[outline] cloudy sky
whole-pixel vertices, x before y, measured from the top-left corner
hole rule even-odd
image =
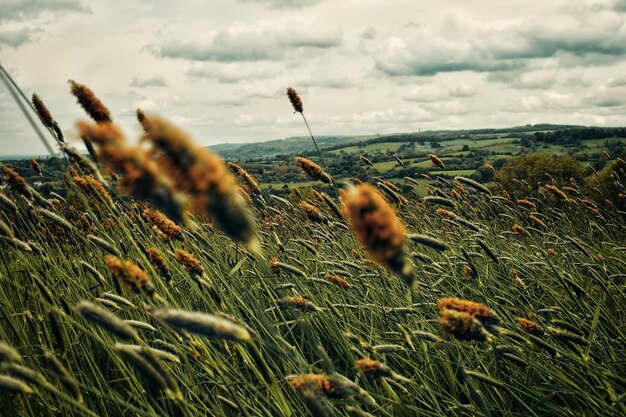
[[[452,128],[502,127],[541,122],[623,126],[626,107],[626,0],[473,0],[223,0],[174,2],[169,0],[0,0],[0,61],[27,94],[38,93],[70,137],[75,121],[85,117],[69,93],[68,78],[89,85],[111,110],[114,118],[132,139],[140,135],[133,114],[137,107],[177,122],[201,144],[265,140],[305,134],[303,123],[293,112],[285,96],[285,87],[294,86],[302,97],[306,113],[316,134],[369,134]],[[0,83],[0,153],[44,153],[2,84]]]

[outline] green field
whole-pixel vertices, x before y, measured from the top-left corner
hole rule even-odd
[[[550,194],[536,199],[541,227],[529,219],[530,211],[511,200],[469,192],[454,203],[455,219],[442,219],[421,196],[430,181],[418,178],[419,185],[396,210],[408,232],[431,237],[423,245],[409,239],[404,250],[414,262],[419,290],[411,294],[398,275],[372,262],[352,231],[348,219],[337,217],[323,201],[310,200],[330,222],[309,222],[293,198],[289,204],[266,195],[254,198],[252,209],[263,253],[255,256],[204,220],[196,217],[168,240],[163,237],[176,231],[150,220],[133,199],[115,197],[113,206],[97,193],[79,187],[76,177],[66,183],[65,198],[43,208],[33,195],[19,195],[21,188],[6,189],[1,212],[3,236],[0,269],[0,405],[3,417],[44,415],[85,416],[353,416],[625,415],[626,361],[624,264],[625,221],[616,210],[600,206],[596,212],[582,204],[558,203]],[[167,275],[149,257],[146,248],[159,252],[167,266]],[[179,256],[182,249],[195,259],[196,265]],[[534,328],[520,326],[518,319],[532,320]],[[469,175],[467,170],[450,170],[448,175]],[[132,262],[115,270],[115,259]],[[392,176],[391,181],[401,185],[405,179]],[[572,195],[572,200],[581,201],[585,195]],[[448,297],[480,303],[481,307]]]

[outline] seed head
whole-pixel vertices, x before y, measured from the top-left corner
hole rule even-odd
[[[157,309],[152,312],[153,317],[159,322],[177,331],[185,331],[214,339],[219,339],[245,343],[251,341],[251,335],[245,328],[236,324],[229,320],[225,319],[209,314],[181,310],[169,309]]]
[[[77,98],[78,102],[92,119],[97,123],[109,123],[112,121],[110,113],[108,109],[87,86],[78,83],[72,80],[68,80],[71,86],[71,93]]]
[[[482,193],[489,195],[491,195],[491,191],[488,188],[481,184],[469,178],[464,177],[460,176],[458,176],[454,178],[456,182],[459,182],[472,188]]]
[[[518,224],[514,224],[512,228],[513,231],[525,237],[529,236],[529,232],[522,226]]]
[[[545,187],[551,194],[559,200],[563,201],[568,200],[568,198],[566,194],[561,190],[555,186],[547,184]]]
[[[204,272],[201,262],[192,254],[183,250],[177,249],[175,252],[175,258],[180,262],[190,275],[195,276],[202,275]]]
[[[164,119],[149,117],[150,129],[143,138],[153,144],[152,155],[157,160],[161,169],[166,172],[173,181],[176,189],[188,195],[191,200],[191,206],[196,215],[210,215],[225,233],[235,240],[243,243],[253,252],[259,252],[259,242],[255,233],[256,225],[243,199],[239,194],[235,178],[229,170],[223,160],[205,148],[195,145],[191,139],[182,131]]]
[[[33,394],[35,391],[28,385],[22,381],[18,379],[8,376],[4,375],[0,375],[0,392],[14,393],[29,394]]]
[[[176,193],[169,179],[164,176],[160,167],[145,150],[139,147],[131,147],[126,145],[124,136],[120,130],[111,123],[95,125],[89,123],[81,122],[76,124],[81,136],[99,146],[98,158],[104,165],[122,175],[119,185],[122,190],[141,200],[148,200],[171,218],[178,222],[183,222],[183,206],[180,195]]]
[[[159,250],[155,247],[151,247],[146,250],[146,254],[150,262],[157,272],[168,282],[171,278],[171,272],[163,256]]]
[[[52,128],[54,123],[52,116],[47,107],[39,97],[37,94],[32,94],[32,103],[42,123],[45,127]]]
[[[92,322],[109,332],[127,340],[133,340],[137,338],[137,334],[133,328],[122,320],[109,311],[97,305],[87,301],[82,301],[75,307],[80,316],[87,321]]]
[[[393,209],[377,189],[370,185],[364,184],[357,187],[352,187],[346,191],[342,190],[342,198],[344,205],[346,217],[350,218],[351,226],[363,248],[367,250],[371,257],[378,262],[384,264],[391,270],[400,274],[408,285],[413,286],[415,282],[415,277],[412,264],[408,259],[405,253],[404,246],[407,238],[404,224],[397,218]]]
[[[312,178],[323,182],[329,184],[334,184],[334,179],[327,173],[316,163],[306,158],[302,157],[296,157],[295,159],[296,161],[307,175]]]
[[[125,283],[136,293],[144,292],[151,296],[154,292],[154,286],[148,274],[136,265],[129,261],[122,262],[116,257],[112,255],[108,255],[105,259],[105,263],[115,278]]]
[[[5,362],[22,362],[22,358],[16,350],[11,346],[4,342],[0,341],[0,363]]]
[[[261,194],[261,190],[258,182],[256,178],[245,170],[245,169],[233,162],[228,162],[227,164],[235,174],[239,175],[243,179],[245,183],[253,192],[257,194]]]
[[[373,167],[374,166],[372,162],[366,157],[364,156],[360,156],[360,160],[366,165]]]
[[[348,281],[342,278],[335,275],[330,274],[326,274],[324,278],[327,281],[344,288],[349,288],[351,285]]]
[[[531,334],[539,336],[544,334],[544,330],[543,327],[536,323],[530,320],[522,318],[517,319],[519,327],[525,332]]]
[[[438,156],[434,154],[430,154],[429,157],[429,158],[434,165],[441,169],[445,169],[445,166],[443,162]]]
[[[441,298],[437,303],[441,313],[440,325],[445,332],[454,336],[460,339],[467,339],[484,340],[491,339],[493,335],[497,335],[497,328],[494,327],[500,322],[498,316],[485,306],[475,302],[453,298]]]
[[[145,114],[141,109],[137,109],[136,112],[136,116],[138,121],[142,127],[144,131],[144,132],[148,132],[150,128],[150,124],[148,119]]]
[[[37,160],[33,158],[29,158],[29,163],[30,161],[31,166],[35,172],[36,172],[40,175],[42,175],[42,170],[40,165]]]
[[[2,171],[6,181],[8,185],[11,190],[25,195],[30,195],[30,187],[27,182],[22,176],[12,169],[6,166],[2,166]]]
[[[112,199],[109,193],[99,181],[90,176],[80,176],[76,175],[71,178],[77,186],[81,189],[81,191],[87,195],[97,198],[101,198],[107,202],[112,204]]]
[[[535,216],[532,215],[529,217],[532,222],[536,225],[540,227],[545,228],[546,226],[544,222]]]
[[[295,112],[302,113],[303,111],[303,105],[301,99],[295,89],[294,89],[290,87],[287,90],[287,95],[293,107]]]
[[[145,220],[151,225],[160,231],[164,237],[164,240],[167,241],[180,237],[182,232],[182,228],[177,225],[164,214],[156,209],[147,208],[143,211],[142,215]]]
[[[393,376],[393,371],[388,367],[382,363],[368,358],[364,358],[357,361],[355,365],[355,368],[363,373],[367,378],[377,379],[385,377],[389,378]]]
[[[302,201],[298,204],[300,208],[305,215],[309,221],[316,223],[323,223],[327,221],[327,220],[320,212],[316,207],[306,201]]]
[[[278,307],[282,309],[293,309],[298,310],[304,312],[318,312],[322,310],[309,300],[299,295],[291,296],[285,297],[277,301]]]
[[[537,206],[533,203],[533,202],[526,199],[519,199],[518,198],[517,203],[528,208],[533,209]]]

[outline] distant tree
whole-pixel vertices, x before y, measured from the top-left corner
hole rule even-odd
[[[498,183],[513,196],[518,197],[523,197],[527,195],[536,193],[541,186],[553,180],[560,186],[567,185],[572,177],[577,183],[583,184],[585,177],[585,169],[577,160],[570,156],[563,156],[557,157],[543,153],[533,153],[531,154],[514,157],[509,159],[497,173],[494,180]]]

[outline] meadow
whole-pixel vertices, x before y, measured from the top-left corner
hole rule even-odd
[[[369,185],[345,186],[329,179],[332,173],[308,159],[292,161],[292,167],[329,184],[328,193],[296,188],[281,197],[270,193],[240,165],[225,163],[163,120],[138,112],[150,149],[127,146],[104,105],[84,86],[72,84],[73,93],[97,124],[83,122],[78,128],[97,162],[72,152],[57,135],[58,144],[68,156],[64,173],[64,194],[41,195],[14,170],[4,165],[0,200],[0,409],[3,416],[540,416],[621,416],[626,414],[626,226],[624,213],[612,205],[595,202],[574,182],[560,189],[547,178],[539,193],[515,199],[493,184],[481,185],[465,177],[466,171],[451,172],[456,179],[402,180],[420,193],[404,192],[372,178]],[[41,121],[54,132],[55,121],[38,107]],[[46,170],[46,163],[34,163],[29,169]]]

